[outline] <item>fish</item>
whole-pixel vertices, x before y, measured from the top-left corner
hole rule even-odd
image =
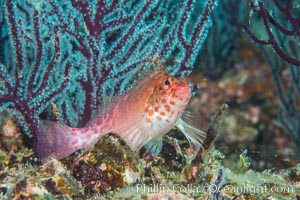
[[[103,104],[95,116],[86,127],[80,128],[72,127],[48,120],[41,121],[39,130],[36,137],[35,150],[39,157],[43,159],[53,158],[62,159],[68,156],[77,150],[90,148],[103,136],[111,132],[117,133],[125,141],[132,151],[138,151],[144,146],[149,153],[154,155],[158,155],[162,148],[162,142],[163,136],[171,130],[175,128],[179,129],[185,136],[191,145],[198,150],[202,147],[202,143],[206,137],[206,133],[201,130],[199,119],[195,113],[186,110],[188,104],[192,96],[192,93],[188,83],[184,78],[177,78],[165,72],[163,68],[156,68],[150,72],[126,93],[120,96],[111,98],[110,100],[102,100]]]

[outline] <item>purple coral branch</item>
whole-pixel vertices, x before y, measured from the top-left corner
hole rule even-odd
[[[113,1],[107,8],[104,1],[98,1],[97,8],[96,16],[94,25],[98,26],[102,26],[101,31],[97,32],[98,37],[102,31],[108,28],[120,25],[123,25],[130,22],[131,18],[130,17],[124,18],[123,16],[118,19],[110,21],[106,23],[103,23],[103,20],[104,16],[108,14],[113,12],[116,9],[119,2],[118,0],[113,0]]]
[[[109,54],[104,57],[105,61],[106,60],[112,59],[125,44],[128,40],[128,38],[132,36],[133,32],[137,29],[138,26],[137,25],[141,20],[142,17],[144,13],[145,12],[147,11],[153,2],[152,0],[148,0],[146,3],[139,12],[137,16],[134,18],[134,22],[133,23],[130,27],[126,33],[120,40],[118,43],[112,50]]]
[[[35,92],[32,89],[31,91],[33,92],[33,96],[37,96],[40,93],[42,93],[42,90],[46,88],[47,88],[47,82],[48,78],[54,67],[57,63],[57,61],[59,57],[60,52],[59,43],[60,43],[59,38],[57,35],[57,27],[55,27],[54,42],[54,55],[51,61],[46,68],[46,71],[41,79],[42,82],[39,87]],[[65,70],[69,71],[70,64],[68,64],[65,66]],[[67,77],[66,74],[65,75],[64,73],[65,77]],[[40,52],[41,50],[37,51]],[[35,79],[30,79],[33,80]]]
[[[27,99],[23,100],[18,96],[17,96],[15,92],[15,88],[10,87],[6,89],[8,90],[7,94],[1,95],[0,98],[0,103],[11,102],[15,103],[14,104],[14,108],[22,114],[26,123],[33,132],[33,133],[37,133],[35,132],[38,131],[38,124],[37,119],[33,116],[35,116],[35,111],[29,107],[28,102],[29,100]]]
[[[194,50],[194,45],[196,45],[196,41],[198,36],[199,38],[199,34],[203,29],[205,24],[208,20],[209,17],[216,2],[215,0],[208,0],[205,9],[202,14],[201,17],[200,21],[197,25],[195,29],[193,34],[192,35],[191,45],[190,52],[193,48]]]
[[[115,0],[108,5],[103,1],[98,1],[97,6],[97,11],[94,18],[92,18],[89,12],[89,4],[86,2],[76,1],[72,2],[72,6],[78,10],[83,14],[83,20],[86,28],[89,32],[89,37],[85,38],[71,30],[67,28],[68,26],[61,25],[62,30],[73,36],[80,44],[78,49],[88,60],[88,79],[84,81],[80,79],[81,86],[86,95],[85,96],[85,104],[83,112],[84,114],[80,118],[78,126],[84,126],[89,121],[95,107],[97,107],[98,102],[94,100],[93,92],[100,93],[102,87],[96,87],[103,83],[108,78],[114,78],[114,76],[120,76],[136,66],[133,64],[122,71],[119,71],[118,74],[111,75],[113,68],[118,68],[127,61],[137,48],[142,38],[142,34],[138,35],[136,40],[132,43],[130,47],[122,57],[122,59],[113,65],[106,62],[107,61],[113,59],[124,46],[129,39],[139,27],[138,24],[141,22],[145,12],[150,9],[150,8],[154,1],[147,1],[138,12],[133,19],[133,15],[125,16],[121,15],[118,19],[114,19],[105,23],[103,22],[106,15],[115,11],[119,5],[117,0]],[[126,28],[126,32],[118,41],[106,55],[102,57],[99,57],[99,51],[93,39],[99,40],[99,38],[104,36],[103,31],[107,31],[106,29],[114,27],[124,26],[129,23],[131,24]],[[58,9],[55,5],[51,4],[54,8],[54,12],[62,19],[58,11]],[[151,27],[158,26],[159,21],[150,26],[148,31],[151,31]],[[74,21],[74,27],[78,26],[78,22]],[[99,70],[99,64],[101,64],[101,70]],[[117,85],[116,91],[120,85]]]
[[[112,13],[117,7],[118,3],[118,0],[113,0],[113,2],[108,6],[106,6],[106,2],[104,1],[98,1],[97,6],[96,13],[93,21],[92,22],[93,17],[91,15],[88,2],[86,2],[75,0],[77,1],[72,1],[72,5],[82,13],[84,13],[83,17],[86,27],[89,32],[89,34],[98,39],[100,39],[101,35],[102,32],[108,28],[115,26],[124,24],[129,22],[130,18],[122,18],[105,23],[103,23],[104,19],[104,18],[108,13]]]
[[[179,33],[178,33],[180,40],[183,44],[185,49],[184,61],[188,61],[191,57],[196,44],[197,46],[197,41],[199,37],[203,37],[202,33],[201,32],[208,27],[205,27],[205,23],[207,23],[209,17],[212,11],[215,4],[216,4],[216,0],[208,0],[203,11],[199,21],[193,31],[191,39],[189,42],[185,41],[182,35],[184,31],[182,28],[186,22],[187,13],[191,11],[191,5],[192,1],[189,1],[186,8],[185,13],[182,18],[180,22],[179,29]],[[192,66],[188,66],[183,62],[181,62],[180,66],[180,70],[185,70],[192,69]]]
[[[244,31],[248,34],[251,39],[255,42],[262,45],[268,45],[269,43],[269,41],[267,41],[257,38],[251,31],[250,27],[246,25],[243,25],[242,27]]]
[[[40,22],[39,21],[38,12],[34,9],[32,22],[33,26],[33,33],[36,47],[35,48],[35,62],[32,64],[23,58],[25,52],[25,48],[22,39],[27,36],[21,37],[22,24],[15,13],[15,9],[20,9],[26,16],[30,15],[22,7],[13,5],[13,1],[7,1],[6,4],[8,21],[12,44],[12,49],[16,58],[16,63],[12,62],[9,63],[14,71],[15,77],[15,81],[11,80],[10,81],[9,72],[3,69],[0,70],[1,72],[0,78],[6,87],[4,93],[0,95],[0,104],[12,103],[11,107],[20,113],[31,131],[35,134],[38,130],[38,116],[41,112],[40,108],[45,108],[50,102],[51,100],[65,89],[69,79],[64,79],[54,90],[47,93],[47,90],[49,82],[49,76],[57,62],[60,49],[59,48],[59,40],[56,33],[55,41],[54,56],[51,62],[46,66],[41,66],[43,65],[41,61],[43,48],[42,39],[39,33]],[[68,77],[70,71],[71,63],[68,62],[64,67],[64,77]],[[22,77],[23,70],[29,70],[29,76],[25,81],[25,77]],[[46,67],[44,75],[39,75],[38,70],[42,67]],[[42,82],[36,90],[35,86],[38,85],[38,81]],[[30,20],[29,16],[28,20]]]
[[[53,8],[53,10],[54,14],[58,17],[60,22],[59,27],[61,30],[69,34],[74,37],[79,44],[79,46],[76,46],[77,50],[78,50],[87,58],[91,57],[91,54],[89,48],[85,43],[85,38],[78,33],[78,19],[75,18],[73,21],[74,21],[75,31],[68,28],[68,24],[64,23],[64,21],[65,21],[60,12],[56,4],[55,3],[50,1],[49,3],[50,3]],[[84,5],[89,6],[86,4],[82,4],[84,3],[80,1],[82,3],[77,6],[82,5]],[[72,1],[74,4],[79,1]],[[87,7],[86,9],[88,9]]]
[[[143,34],[139,34],[138,37],[133,43],[126,53],[123,57],[118,63],[117,65],[118,67],[124,64],[130,57],[136,49],[138,45],[142,39],[143,38]],[[155,28],[155,27],[160,25],[161,21],[157,21],[157,22],[148,27],[147,33],[148,32]],[[128,69],[129,69],[133,68],[129,66]]]
[[[20,39],[21,38],[18,31],[18,27],[17,23],[14,18],[15,14],[14,16],[12,1],[7,1],[6,3],[8,14],[8,18],[10,26],[10,29],[15,48],[16,52],[16,67],[15,76],[18,77],[19,77],[19,71],[23,68],[24,64],[22,48],[21,49],[22,45]],[[16,81],[16,85],[14,93],[16,93],[20,85],[20,78],[17,78]]]
[[[62,8],[51,0],[49,3],[53,9],[49,11],[59,20],[58,28],[70,39],[70,43],[75,53],[79,53],[86,64],[86,79],[80,78],[76,80],[79,90],[84,93],[84,105],[77,107],[73,102],[62,104],[60,108],[65,121],[73,121],[68,119],[67,106],[78,112],[78,118],[76,118],[76,122],[79,127],[84,126],[89,120],[99,103],[95,99],[95,95],[103,94],[104,89],[106,81],[116,80],[117,82],[113,91],[119,91],[124,92],[124,88],[128,78],[133,76],[130,71],[136,71],[141,63],[147,60],[145,57],[159,53],[167,58],[172,57],[172,50],[176,51],[176,44],[179,39],[179,43],[183,42],[183,48],[179,50],[183,53],[183,62],[179,70],[187,70],[192,68],[190,60],[195,57],[195,49],[199,49],[198,45],[204,40],[205,31],[208,27],[206,23],[216,0],[208,0],[204,8],[203,16],[197,18],[197,23],[191,33],[191,37],[188,36],[187,25],[191,20],[190,16],[196,3],[191,0],[183,4],[185,7],[179,8],[183,14],[175,19],[171,17],[168,20],[165,15],[172,14],[167,10],[169,5],[168,1],[155,1],[151,0],[143,1],[124,1],[114,0],[109,3],[103,0],[99,0],[93,5],[88,1],[73,0],[69,6],[71,10],[74,9],[74,13],[66,15],[62,12]],[[142,51],[146,51],[142,43],[151,47],[151,51],[146,52],[147,56],[142,56],[140,60],[132,60],[140,47]],[[163,45],[157,40],[160,36],[166,37]],[[135,11],[126,11],[127,5],[131,5]],[[148,39],[153,39],[154,46],[149,45]],[[170,24],[164,23],[170,19]],[[80,18],[76,18],[79,12]],[[75,18],[70,20],[70,16]],[[186,66],[188,61],[190,66]],[[167,33],[163,33],[166,29]],[[111,17],[113,13],[115,16]]]
[[[68,83],[69,83],[68,76],[69,75],[71,66],[72,66],[70,62],[67,62],[65,66],[64,67],[64,76],[63,80],[60,84],[55,90],[51,92],[46,96],[43,99],[42,97],[42,102],[46,103],[51,101],[51,99],[52,99],[59,94],[66,88]],[[40,106],[41,105],[37,105],[33,107],[33,110],[38,110],[38,109]],[[46,84],[44,88],[41,89],[44,89],[40,91],[43,92],[41,93],[46,92]]]
[[[7,88],[7,89],[12,91],[12,88],[10,84],[9,83],[9,77],[4,76],[7,75],[7,71],[4,71],[1,67],[0,69],[0,79],[2,79],[2,82],[0,83],[3,83],[5,88]]]
[[[38,12],[36,11],[34,11],[33,16],[33,20],[34,34],[36,42],[37,47],[36,50],[36,58],[35,62],[34,67],[31,74],[30,75],[29,80],[34,80],[34,76],[36,75],[41,62],[42,56],[42,50],[43,48],[39,33],[38,28]],[[29,95],[31,90],[32,92],[33,90],[33,86],[34,82],[33,81],[29,81],[27,91]],[[37,94],[33,94],[34,96]]]
[[[273,25],[275,25],[279,30],[288,35],[292,35],[296,34],[296,35],[300,36],[299,21],[299,15],[298,18],[294,18],[291,11],[292,9],[292,4],[290,0],[287,0],[286,3],[286,7],[283,7],[281,3],[277,0],[274,0],[274,2],[277,7],[282,13],[286,15],[287,19],[288,19],[292,26],[292,30],[289,30],[285,28],[275,21],[267,11],[266,13],[270,20]]]
[[[187,19],[190,11],[191,11],[191,6],[193,1],[191,0],[190,0],[186,2],[186,7],[179,23],[180,24],[178,30],[178,38],[182,45],[185,49],[188,49],[190,46],[184,37],[185,33],[184,35],[185,31],[186,25],[188,21]]]
[[[300,36],[299,21],[297,21],[299,17],[295,18],[292,16],[291,9],[291,4],[290,0],[287,0],[286,5],[286,7],[283,7],[279,1],[275,0],[275,4],[280,11],[284,14],[285,14],[288,20],[291,24],[292,25],[292,29],[290,30],[286,28],[274,19],[271,15],[265,8],[263,2],[259,1],[258,4],[258,9],[257,11],[254,4],[252,1],[251,9],[255,12],[259,12],[259,13],[262,17],[264,26],[269,38],[266,40],[260,39],[256,36],[253,33],[250,29],[249,25],[242,25],[243,29],[253,41],[259,44],[264,45],[271,45],[275,52],[283,59],[287,62],[296,66],[300,66],[300,60],[294,58],[286,53],[279,44],[274,35],[271,28],[270,23],[277,29],[283,33],[283,34],[298,37]]]

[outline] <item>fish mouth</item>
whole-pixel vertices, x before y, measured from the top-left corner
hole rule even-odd
[[[180,98],[188,100],[191,98],[191,89],[187,83],[184,79],[185,82],[181,83],[177,88],[176,95],[177,96]]]

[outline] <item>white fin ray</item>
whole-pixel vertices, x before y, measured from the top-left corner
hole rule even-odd
[[[203,148],[203,143],[207,135],[205,132],[200,129],[200,122],[199,122],[201,118],[195,113],[192,113],[188,111],[185,111],[179,120],[176,126],[185,136],[189,142],[191,146],[192,146],[198,151],[201,149],[199,148]]]
[[[156,156],[161,152],[162,148],[162,137],[157,137],[159,138],[156,138],[150,141],[144,146],[149,153]]]
[[[133,150],[138,150],[143,147],[144,144],[148,141],[149,141],[149,136],[144,129],[143,123],[144,122],[140,120],[143,118],[143,115],[136,110],[134,106],[127,106],[129,105],[122,101],[119,103],[115,105],[118,107],[119,112],[124,113],[124,117],[121,117],[118,124],[116,124],[116,128],[111,131],[118,133],[127,143]]]
[[[144,132],[138,125],[134,125],[129,128],[125,126],[120,129],[115,131],[117,133],[122,137],[131,148],[133,151],[138,150],[143,147],[144,144],[145,143],[143,142],[148,140],[148,136]]]

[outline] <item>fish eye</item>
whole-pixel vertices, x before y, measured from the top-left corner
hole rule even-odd
[[[164,82],[165,85],[170,85],[170,81],[169,80],[165,80],[165,84]]]

